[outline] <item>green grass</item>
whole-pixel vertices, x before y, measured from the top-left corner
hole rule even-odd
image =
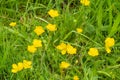
[[[0,80],[73,80],[73,76],[76,75],[78,76],[80,80],[120,80],[120,43],[120,0],[90,0],[90,6],[85,6],[80,4],[79,0],[20,0],[22,1],[14,0],[0,0]],[[62,55],[58,49],[54,48],[61,42],[69,43],[73,46],[77,48],[77,54],[73,55]],[[32,61],[32,68],[30,69],[23,70],[15,74],[11,72],[12,64],[15,63],[22,62],[24,59]],[[57,25],[58,30],[54,32],[50,32],[46,30],[41,36],[37,36],[33,31],[36,26],[41,25],[45,30],[46,23],[53,23]],[[31,44],[34,38],[41,39],[43,43],[43,47],[38,49],[36,53],[32,54],[27,51],[27,46]],[[104,41],[106,37],[113,37],[115,40],[115,44],[110,54],[107,54],[104,47]],[[90,47],[95,47],[99,49],[99,56],[94,57],[88,56],[88,51]],[[72,65],[67,69],[61,74],[59,66],[62,61],[67,61]],[[59,11],[60,16],[54,19],[50,17],[47,13],[51,9],[55,9]],[[14,21],[17,22],[17,26],[13,28],[9,27],[9,23]],[[76,33],[76,28],[81,26],[83,29],[83,33]],[[74,61],[78,60],[77,65]]]

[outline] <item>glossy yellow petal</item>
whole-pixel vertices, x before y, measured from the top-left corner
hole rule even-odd
[[[61,69],[65,69],[69,67],[70,65],[70,64],[64,61],[62,63],[61,61],[60,67]]]
[[[37,39],[34,39],[33,42],[33,46],[38,47],[42,47],[42,41]]]
[[[36,29],[35,27],[34,31],[38,36],[45,32],[43,28],[41,27],[43,26],[36,26]]]
[[[16,26],[16,22],[12,22],[9,24],[11,27],[15,27]]]
[[[55,17],[59,16],[59,14],[57,10],[54,10],[52,9],[48,11],[48,14],[52,17],[54,18]]]
[[[56,25],[54,24],[49,24],[45,27],[50,31],[56,31],[57,29]]]
[[[35,46],[31,45],[32,46],[28,46],[27,50],[32,53],[36,53],[34,52],[37,50]]]
[[[88,52],[89,55],[95,57],[93,56],[98,56],[99,54],[98,49],[96,48],[90,48]]]
[[[32,62],[31,61],[23,60],[23,66],[25,69],[33,67],[32,66]]]

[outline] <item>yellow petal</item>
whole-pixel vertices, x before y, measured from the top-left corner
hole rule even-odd
[[[38,47],[42,47],[42,41],[37,39],[34,39],[33,42],[33,46]]]
[[[23,60],[23,65],[25,69],[33,67],[30,65],[33,63],[31,61]]]
[[[35,27],[34,31],[38,36],[45,32],[43,28],[41,27],[43,26],[36,26],[36,29]]]
[[[111,51],[111,49],[107,47],[106,49],[107,53],[110,53]]]
[[[16,26],[16,22],[11,22],[9,25],[12,27]]]
[[[62,55],[66,54],[66,50],[62,50],[61,53]]]
[[[20,62],[18,64],[18,71],[21,71],[23,68],[23,64],[24,63]]]
[[[28,46],[27,50],[32,53],[35,53],[36,49],[37,50],[35,46],[33,45],[29,46]]]
[[[59,16],[59,14],[57,10],[54,10],[52,9],[48,11],[48,14],[52,17],[54,18],[55,17]]]
[[[13,73],[17,73],[19,71],[15,69],[12,69],[11,72]]]
[[[70,65],[70,64],[64,61],[62,63],[61,61],[60,67],[61,69],[65,69],[69,67]]]
[[[82,28],[78,28],[75,30],[79,33],[82,33],[83,31],[83,29]]]
[[[89,55],[95,57],[93,56],[98,56],[99,54],[98,49],[96,48],[90,48],[88,52]]]
[[[54,24],[49,24],[45,27],[50,31],[56,31],[57,29],[56,25]]]
[[[17,68],[17,65],[16,64],[12,64],[13,69],[14,68]]]

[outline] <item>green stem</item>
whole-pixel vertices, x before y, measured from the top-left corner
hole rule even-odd
[[[79,33],[75,31],[72,31],[70,32],[62,39],[65,40],[73,33],[79,34],[84,37],[91,41],[92,42],[100,46],[102,46],[102,45],[94,41],[87,36],[81,33]]]
[[[120,67],[120,63],[119,65],[111,66],[107,67],[110,68],[119,68]]]
[[[49,23],[49,22],[42,18],[35,16],[35,18],[47,23]]]

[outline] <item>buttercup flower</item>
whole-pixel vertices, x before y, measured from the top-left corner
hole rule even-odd
[[[23,66],[25,69],[33,67],[30,65],[33,63],[31,61],[23,60]]]
[[[37,39],[34,39],[33,42],[33,46],[36,47],[42,47],[42,41]]]
[[[38,36],[45,32],[43,28],[41,27],[43,26],[36,26],[36,29],[35,27],[34,31]]]
[[[18,64],[18,71],[21,71],[23,68],[23,64],[24,63],[20,62]]]
[[[90,1],[88,0],[80,0],[80,3],[86,6],[89,6],[90,5]]]
[[[56,31],[57,29],[55,24],[49,24],[45,27],[50,31]]]
[[[114,46],[115,42],[114,38],[106,38],[105,41],[105,48],[108,54],[109,52],[110,54],[111,50],[110,47]]]
[[[83,29],[82,28],[78,28],[75,30],[79,33],[82,33],[83,31]]]
[[[18,66],[16,64],[12,64],[12,68],[11,72],[16,73],[18,72]]]
[[[29,46],[28,46],[27,50],[32,53],[35,53],[36,49],[37,50],[35,46],[33,45]]]
[[[69,44],[67,44],[67,53],[70,54],[76,54],[76,48],[74,48]]]
[[[12,64],[12,68],[11,72],[16,73],[19,71],[21,71],[23,69],[31,68],[32,66],[31,67],[32,62],[31,61],[23,60],[23,64],[22,62],[20,62],[17,64]]]
[[[73,79],[74,80],[79,80],[79,77],[78,76],[74,76]]]
[[[67,49],[67,45],[64,43],[62,43],[56,47],[57,49],[61,50],[61,52],[63,55],[66,54]]]
[[[17,66],[17,64],[12,64],[12,68],[11,72],[16,73],[19,71],[21,71],[23,68],[23,63],[19,62]]]
[[[59,11],[55,10],[52,9],[48,11],[48,14],[52,17],[54,18],[55,17],[59,16],[58,12]]]
[[[63,55],[67,53],[66,52],[69,54],[76,54],[77,49],[73,47],[69,44],[61,43],[61,44],[57,46],[57,49],[61,50],[61,52]]]
[[[68,63],[63,61],[62,63],[61,61],[60,67],[61,69],[65,69],[69,67],[71,65]]]
[[[90,48],[88,52],[89,55],[95,57],[93,56],[98,56],[99,54],[98,49],[96,48]]]
[[[110,53],[111,51],[111,49],[109,47],[105,47],[107,53]]]
[[[16,26],[16,22],[11,22],[9,25],[12,27]]]

